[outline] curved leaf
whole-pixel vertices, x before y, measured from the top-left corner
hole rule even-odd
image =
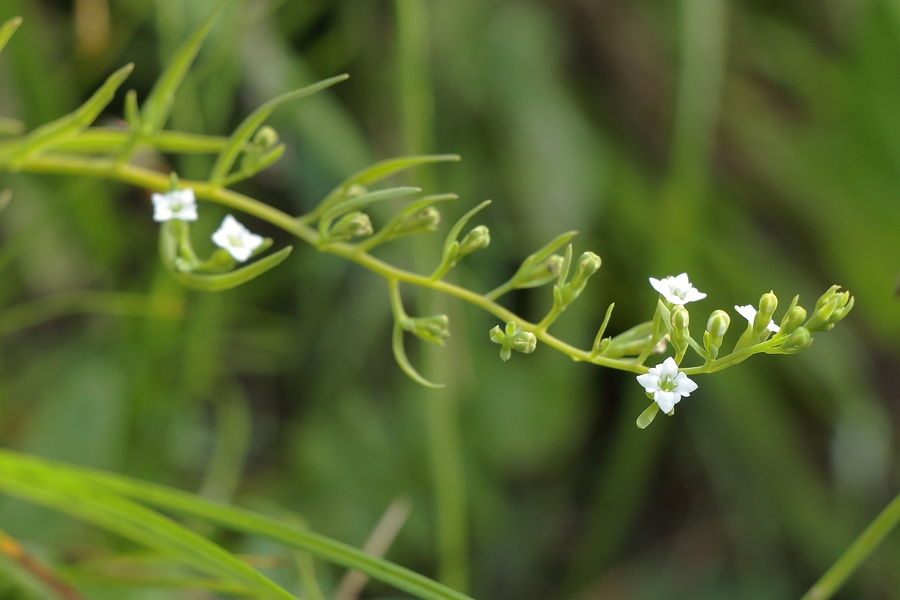
[[[228,290],[254,279],[283,262],[292,251],[292,246],[288,246],[269,256],[254,262],[246,266],[224,274],[206,275],[178,272],[170,267],[170,272],[184,286],[193,289],[211,292]]]

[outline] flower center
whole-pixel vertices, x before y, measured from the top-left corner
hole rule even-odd
[[[659,381],[659,389],[666,392],[670,392],[674,391],[677,386],[675,379],[668,375],[663,375]]]
[[[230,245],[234,247],[243,247],[243,241],[241,236],[232,234],[234,235],[227,235],[227,239]]]
[[[180,201],[176,201],[171,203],[170,207],[171,211],[176,213],[181,211],[184,208],[182,203]]]

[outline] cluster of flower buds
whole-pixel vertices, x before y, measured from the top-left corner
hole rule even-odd
[[[409,331],[421,339],[439,345],[443,345],[446,339],[450,337],[449,326],[449,320],[447,315],[433,315],[435,316],[409,318],[405,320],[403,326],[405,330]]]
[[[527,354],[532,352],[536,349],[537,339],[534,333],[520,330],[515,323],[511,321],[506,324],[505,331],[500,328],[500,326],[495,326],[490,332],[490,337],[493,342],[501,345],[500,356],[503,361],[507,361],[511,356],[512,350]]]
[[[689,329],[690,317],[685,304],[707,297],[691,285],[686,273],[658,280],[650,277],[650,284],[660,295],[653,321],[636,327],[604,344],[596,342],[597,355],[611,357],[637,355],[635,363],[642,364],[657,343],[666,339],[671,341],[675,354],[636,378],[654,402],[638,419],[638,427],[646,427],[660,410],[671,415],[675,404],[695,390],[697,385],[686,374],[713,372],[741,361],[758,352],[773,354],[792,354],[808,348],[812,342],[811,332],[829,330],[852,309],[854,301],[848,292],[841,292],[839,286],[833,286],[819,298],[811,316],[807,320],[807,311],[798,304],[799,297],[794,297],[778,325],[773,318],[779,301],[773,292],[763,293],[757,307],[750,305],[735,305],[735,311],[747,320],[747,326],[737,341],[731,354],[723,355],[721,350],[732,319],[726,311],[716,310],[708,318],[701,345],[691,338]],[[704,364],[681,372],[680,365],[689,347],[705,360]]]

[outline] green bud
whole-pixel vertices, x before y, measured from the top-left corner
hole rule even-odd
[[[564,259],[561,255],[553,254],[543,261],[535,265],[520,277],[515,280],[517,288],[528,288],[541,286],[557,279],[563,265]]]
[[[531,353],[535,350],[537,342],[536,336],[531,332],[520,331],[513,336],[512,341],[512,348],[519,352],[527,354]]]
[[[502,345],[500,355],[502,360],[507,361],[511,356],[512,349],[526,354],[534,351],[536,347],[537,341],[536,337],[532,332],[520,331],[514,322],[507,322],[504,332],[498,325],[490,330],[490,337],[493,342]]]
[[[684,306],[678,305],[672,309],[670,317],[672,326],[676,331],[687,329],[689,325],[689,314],[687,310]]]
[[[371,235],[373,232],[372,224],[368,215],[361,212],[353,212],[345,215],[334,224],[329,232],[329,238],[332,240],[346,240],[352,237],[361,237]]]
[[[791,334],[787,342],[781,346],[782,350],[787,353],[795,353],[801,351],[809,346],[812,342],[810,331],[804,327],[797,327]]]
[[[490,238],[489,229],[483,224],[472,229],[463,239],[460,243],[456,258],[461,258],[475,251],[486,248],[490,243]]]
[[[428,342],[443,345],[445,340],[449,337],[449,320],[447,315],[436,315],[428,317],[413,318],[408,322],[410,323],[409,330],[418,337]]]
[[[722,310],[716,310],[709,317],[707,325],[707,330],[710,334],[711,338],[721,340],[728,330],[730,323],[730,317],[728,313]],[[722,343],[716,344],[717,346],[721,344]]]
[[[803,307],[795,306],[784,315],[780,327],[780,333],[783,335],[787,335],[794,331],[798,327],[806,320],[807,314],[806,310]]]
[[[412,234],[427,231],[435,231],[441,220],[440,212],[434,206],[429,206],[405,218],[399,223],[394,231],[395,236]]]
[[[815,310],[817,311],[825,306],[829,302],[834,299],[835,295],[839,295],[840,285],[833,285],[818,299],[815,306]]]
[[[831,320],[835,312],[841,308],[842,296],[838,295],[832,297],[829,301],[815,311],[805,326],[809,331],[820,331],[830,329],[833,324]]]
[[[688,326],[689,326],[689,314],[686,308],[680,305],[675,305],[671,311],[670,316],[671,332],[670,339],[676,351],[676,360],[686,352],[688,345],[687,339],[690,337]]]
[[[278,133],[271,126],[263,126],[255,133],[252,144],[264,151],[269,150],[279,143],[279,138]]]
[[[770,292],[762,295],[759,304],[758,318],[764,321],[764,327],[768,324],[777,308],[778,302],[777,298],[774,293],[770,291]]]
[[[602,261],[599,256],[592,252],[585,252],[579,259],[577,264],[575,273],[570,281],[563,286],[559,291],[559,300],[563,306],[568,305],[580,295],[586,285],[588,278],[599,270]]]

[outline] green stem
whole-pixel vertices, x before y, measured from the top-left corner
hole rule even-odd
[[[831,597],[839,589],[862,562],[890,531],[894,529],[900,520],[900,495],[897,495],[887,506],[851,545],[843,554],[809,590],[800,600],[824,600]]]
[[[321,250],[347,259],[387,279],[392,279],[452,296],[476,306],[495,316],[503,322],[514,321],[520,329],[534,333],[540,342],[577,360],[611,368],[638,373],[646,372],[647,368],[632,361],[599,356],[591,356],[590,352],[576,348],[543,331],[538,330],[537,326],[503,307],[491,299],[497,295],[497,290],[485,295],[441,280],[433,282],[429,277],[394,267],[347,243],[332,243]],[[35,159],[22,168],[26,172],[88,176],[120,181],[162,193],[167,192],[171,184],[168,175],[130,164],[117,164],[114,160],[102,158],[86,158],[72,155],[48,154]],[[315,247],[319,241],[318,232],[289,214],[242,194],[201,181],[181,180],[181,186],[193,188],[197,198],[214,202],[249,214],[274,225]],[[0,156],[0,170],[8,170],[8,162]]]

